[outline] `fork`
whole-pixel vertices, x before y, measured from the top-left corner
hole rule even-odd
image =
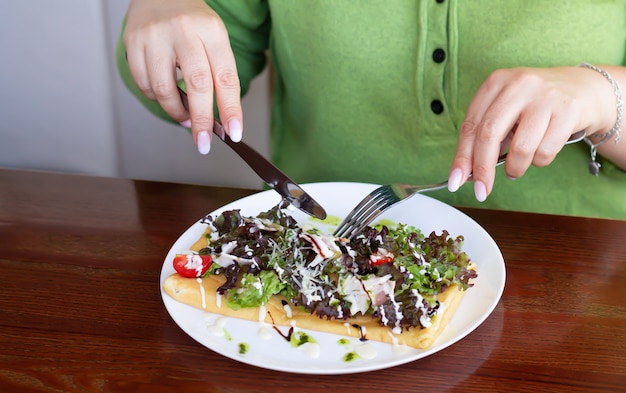
[[[417,193],[439,190],[448,186],[448,180],[442,182],[433,184],[421,185],[399,184],[399,183],[380,186],[365,197],[361,201],[348,215],[337,228],[334,233],[335,236],[342,237],[350,239],[362,232],[367,226],[371,222],[382,213],[397,203],[406,199]],[[585,136],[585,131],[581,130],[571,135],[566,144],[574,143],[582,140]],[[497,167],[506,161],[507,153],[498,156]],[[471,173],[468,179],[473,178]]]

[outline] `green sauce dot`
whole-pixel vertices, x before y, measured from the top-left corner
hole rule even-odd
[[[329,215],[326,219],[322,220],[319,219],[314,217],[310,217],[311,222],[316,222],[328,225],[337,226],[342,222],[342,218],[336,216]]]
[[[310,336],[303,332],[296,332],[291,336],[290,341],[293,347],[299,347],[307,343],[313,343],[316,341],[310,337]]]
[[[359,356],[355,353],[357,352],[348,352],[350,353],[346,353],[343,358],[343,361],[348,362],[350,362],[356,360],[358,357]]]
[[[374,227],[379,230],[383,228],[382,227],[383,225],[388,227],[389,228],[395,228],[397,225],[397,223],[391,220],[387,219],[380,219],[375,223]]]
[[[240,343],[238,344],[239,348],[239,354],[241,355],[245,355],[249,350],[249,345],[246,343]]]

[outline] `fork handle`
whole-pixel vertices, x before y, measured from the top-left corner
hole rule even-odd
[[[421,192],[435,191],[446,187],[449,181],[444,181],[444,182],[426,185],[396,184],[392,186],[396,192],[400,192],[404,194],[405,198],[410,196],[416,193]],[[567,142],[564,144],[569,144],[577,142],[583,139],[585,135],[585,131],[581,130],[571,135]],[[501,165],[505,163],[507,156],[507,151],[499,156],[496,165],[496,167]],[[472,179],[473,175],[474,174],[470,173],[468,180]]]
[[[432,184],[424,185],[398,184],[394,184],[390,186],[394,189],[395,193],[399,195],[404,195],[403,199],[408,197],[416,193],[422,192],[435,191],[447,187],[448,181],[444,181],[444,182]]]
[[[448,180],[438,183],[423,185],[399,184],[395,184],[391,185],[391,186],[397,194],[402,194],[406,199],[416,193],[426,192],[439,190],[445,188],[448,184]],[[507,153],[504,153],[498,157],[498,162],[497,160],[496,166],[500,166],[506,161]],[[472,179],[472,174],[470,173],[468,180]]]

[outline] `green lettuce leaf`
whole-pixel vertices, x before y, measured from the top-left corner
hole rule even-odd
[[[244,274],[240,282],[242,287],[229,289],[226,294],[226,304],[231,308],[235,310],[242,308],[259,307],[268,302],[272,295],[278,294],[284,289],[285,285],[279,278],[274,271],[264,270],[255,275],[250,273]]]

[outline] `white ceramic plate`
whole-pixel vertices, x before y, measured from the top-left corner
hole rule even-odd
[[[478,276],[473,287],[468,290],[460,306],[443,333],[429,350],[420,350],[374,342],[363,343],[356,339],[349,339],[349,344],[340,343],[341,336],[311,331],[305,332],[319,344],[317,355],[304,347],[294,347],[277,332],[270,328],[264,328],[257,322],[222,317],[179,303],[161,291],[164,303],[173,320],[190,336],[206,347],[231,359],[264,368],[287,372],[313,374],[345,374],[383,369],[420,359],[443,349],[463,338],[479,326],[491,313],[499,301],[505,285],[505,266],[501,252],[491,236],[479,225],[465,214],[450,206],[429,197],[418,194],[386,211],[381,217],[394,222],[414,225],[426,235],[433,231],[448,230],[451,236],[464,235],[465,241],[463,249],[477,266]],[[378,186],[364,183],[312,183],[302,187],[325,208],[330,217],[343,217],[367,194]],[[214,217],[225,210],[240,209],[242,215],[251,216],[271,208],[281,201],[279,195],[272,189],[238,200],[210,213]],[[172,262],[175,255],[188,249],[203,233],[205,225],[197,222],[181,235],[169,251],[162,268],[160,279],[161,289],[165,278],[174,273]],[[300,223],[311,223],[330,234],[335,227],[323,224],[294,209],[291,213]],[[362,353],[365,348],[368,356],[358,356],[352,360],[345,360],[355,353]],[[215,329],[215,323],[221,325],[224,329]]]

